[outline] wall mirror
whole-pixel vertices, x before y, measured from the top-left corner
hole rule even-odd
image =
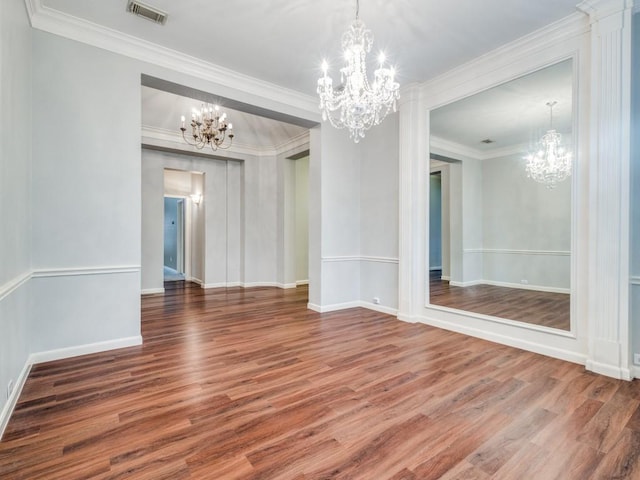
[[[576,151],[573,136],[573,60],[569,59],[433,110],[430,114],[430,141],[431,163],[429,185],[429,302],[431,306],[454,309],[499,319],[565,331],[570,331],[572,218],[572,175],[552,185],[541,183],[532,178],[534,166],[528,167],[527,155],[537,153],[542,160],[546,153],[539,142],[550,129],[560,133],[563,150],[549,150],[551,156],[561,157]],[[563,159],[551,158],[552,163]]]

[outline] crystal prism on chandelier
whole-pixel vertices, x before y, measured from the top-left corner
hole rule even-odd
[[[200,111],[194,108],[192,112],[190,125],[191,129],[191,135],[187,138],[186,131],[185,116],[181,116],[181,129],[183,138],[188,144],[200,149],[208,145],[212,150],[227,149],[231,146],[234,136],[232,123],[228,122],[226,113],[220,113],[219,105],[209,106],[202,105]],[[228,143],[224,144],[227,139]]]
[[[384,66],[385,59],[382,53],[379,58],[380,66],[375,70],[373,84],[369,83],[366,67],[366,56],[370,52],[373,42],[373,34],[359,19],[359,2],[356,1],[356,19],[342,37],[342,46],[346,65],[340,69],[342,85],[334,89],[332,78],[327,75],[329,65],[324,60],[322,65],[323,75],[317,82],[317,89],[320,99],[323,120],[328,120],[336,128],[349,128],[350,136],[357,144],[365,135],[365,131],[381,122],[391,110],[396,111],[396,102],[399,97],[399,84],[394,80],[395,70]]]
[[[563,146],[561,136],[552,126],[553,107],[558,103],[554,101],[546,104],[550,109],[550,128],[544,136],[539,141],[537,150],[526,156],[526,168],[527,176],[551,189],[571,175],[572,165],[572,153]]]

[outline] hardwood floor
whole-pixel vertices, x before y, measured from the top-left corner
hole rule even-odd
[[[284,290],[269,288],[203,290],[175,282],[165,294],[142,298],[142,346],[37,365],[33,368],[0,446],[0,478],[5,479],[316,479],[410,480],[421,479],[640,479],[640,383],[615,380],[586,372],[583,367],[423,325],[403,323],[393,317],[360,308],[319,315],[306,309],[306,289]]]
[[[441,270],[430,271],[430,303],[436,305],[518,321],[563,330],[570,331],[570,295],[561,293],[555,293],[487,285],[478,285],[463,287],[450,286],[449,282],[441,279]]]

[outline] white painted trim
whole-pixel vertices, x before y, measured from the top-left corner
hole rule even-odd
[[[163,288],[153,288],[149,289],[145,289],[141,290],[141,295],[163,294],[165,293],[165,289]]]
[[[354,256],[330,256],[322,257],[321,260],[323,262],[356,262],[361,260],[361,256],[352,255]]]
[[[640,378],[640,366],[634,365],[632,365],[631,368],[631,373],[632,373],[634,378]]]
[[[300,280],[296,281],[296,285],[299,286],[307,285],[309,284],[309,280],[308,279],[306,280]]]
[[[568,251],[546,250],[529,250],[507,249],[497,249],[483,248],[481,249],[464,249],[463,252],[466,253],[498,254],[523,255],[536,255],[559,256],[570,256],[572,252]]]
[[[27,282],[32,278],[32,272],[28,271],[21,274],[6,282],[2,285],[0,285],[0,301],[1,301],[23,285]]]
[[[478,149],[454,142],[432,135],[430,138],[430,152],[459,160],[467,158],[475,159],[480,161],[517,155],[522,156],[526,155],[530,147],[528,144],[519,144],[485,150]]]
[[[360,307],[364,308],[382,313],[394,316],[395,317],[398,313],[398,309],[385,306],[378,304],[374,304],[370,302],[364,301],[360,301]]]
[[[136,273],[140,272],[140,265],[131,265],[129,266],[119,266],[103,267],[105,266],[89,267],[63,268],[57,269],[38,269],[33,271],[32,276],[33,278],[56,277],[71,276],[92,275],[120,274],[127,273]]]
[[[351,301],[353,302],[348,302],[321,306],[319,305],[308,303],[308,308],[319,313],[324,313],[348,309],[361,307],[361,301]]]
[[[30,365],[46,362],[107,351],[141,345],[143,342],[141,335],[134,336],[82,345],[40,352],[32,353],[29,357],[28,361]]]
[[[449,281],[450,286],[459,287],[463,288],[472,286],[481,285],[485,282],[482,280],[476,280],[464,282],[455,281]]]
[[[186,277],[185,280],[191,282],[195,283],[199,285],[203,285],[204,282],[201,280],[195,277]]]
[[[514,320],[507,319],[484,314],[460,310],[453,308],[430,304],[429,306],[430,310],[444,312],[476,320],[482,320],[504,325],[515,326],[527,329],[554,335],[555,336],[565,337],[575,339],[576,337],[572,331],[567,331],[543,326],[530,323],[521,322]],[[436,319],[435,321],[442,321],[448,324],[453,324],[454,323],[449,321]],[[424,318],[432,318],[424,315]]]
[[[632,371],[630,368],[618,367],[614,365],[597,362],[591,359],[586,361],[585,368],[590,371],[618,379],[625,380],[631,380],[635,377],[632,376]]]
[[[328,256],[322,257],[321,262],[355,262],[362,261],[380,263],[389,263],[398,264],[399,261],[398,258],[391,257],[375,256],[358,256],[355,255],[351,256]]]
[[[0,414],[0,440],[7,426],[29,374],[31,368],[34,364],[69,358],[89,354],[96,353],[140,345],[143,343],[141,335],[88,344],[41,352],[31,353],[27,359],[17,379],[11,395],[5,404]]]
[[[361,261],[379,263],[387,263],[398,264],[400,260],[396,257],[392,257],[372,256],[361,256],[360,259]]]
[[[177,128],[173,130],[146,125],[142,125],[141,134],[143,144],[146,145],[183,151],[186,153],[195,153],[212,157],[245,155],[262,156],[283,154],[292,151],[308,148],[309,144],[309,134],[308,130],[303,132],[279,145],[264,146],[244,144],[234,141],[233,145],[228,149],[214,151],[210,149],[198,149],[184,142],[182,135]]]
[[[286,284],[275,282],[223,282],[207,284],[204,284],[200,282],[201,288],[206,289],[239,287],[243,288],[264,287],[272,287],[276,288],[287,289],[296,288],[296,283],[288,283]]]
[[[446,276],[442,275],[441,278],[441,280],[450,281],[450,276]]]
[[[466,287],[480,285],[488,285],[509,288],[545,292],[551,293],[570,294],[572,290],[569,288],[555,287],[536,285],[504,282],[481,279],[479,280],[464,282],[450,281],[450,285],[456,287]]]
[[[321,306],[316,304],[308,303],[307,308],[319,313],[324,313],[337,311],[354,308],[363,308],[395,316],[398,314],[398,310],[393,308],[362,301],[354,301],[348,302]]]
[[[17,403],[19,397],[22,391],[29,374],[32,365],[27,361],[23,367],[18,377],[15,381],[13,390],[10,396],[7,400],[0,413],[0,441],[2,437]]]
[[[295,107],[300,111],[299,116],[314,121],[320,121],[320,115],[315,97],[236,72],[189,55],[147,41],[52,9],[42,5],[42,0],[26,0],[30,21],[33,28],[74,40],[142,61],[180,72],[184,74],[216,83],[235,90],[247,92]]]
[[[471,327],[455,322],[456,323],[424,316],[420,316],[415,319],[407,319],[399,317],[402,320],[414,323],[421,323],[482,339],[513,347],[567,361],[580,364],[585,365],[587,359],[586,355],[569,350],[550,346],[545,344],[527,341],[521,338],[517,338]],[[558,334],[557,330],[548,332]],[[478,318],[478,315],[473,315],[474,318]],[[566,336],[571,336],[568,331]],[[500,323],[509,323],[504,321]]]

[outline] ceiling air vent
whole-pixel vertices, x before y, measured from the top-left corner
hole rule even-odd
[[[136,0],[129,0],[127,7],[127,11],[158,24],[165,25],[168,15],[168,14],[150,6],[140,2]]]
[[[481,143],[488,144],[495,143],[495,141],[491,139],[487,138],[488,139],[481,140]]]

